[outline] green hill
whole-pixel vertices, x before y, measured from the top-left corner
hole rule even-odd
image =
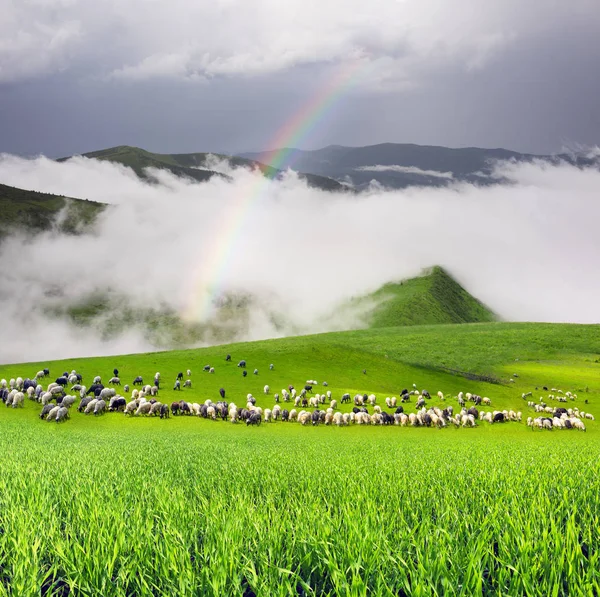
[[[483,304],[471,295],[447,272],[441,266],[435,266],[418,277],[395,283],[388,283],[373,293],[352,300],[346,308],[361,310],[366,308],[365,322],[368,327],[377,328],[395,326],[408,326],[428,324],[470,323],[495,321],[498,317]]]
[[[257,161],[218,154],[200,153],[178,154],[163,154],[153,153],[140,148],[128,146],[119,146],[83,154],[84,157],[115,162],[131,168],[141,178],[147,179],[146,168],[166,169],[177,176],[187,177],[200,182],[206,181],[215,176],[225,178],[229,178],[225,174],[212,170],[206,166],[208,158],[212,155],[229,162],[232,166],[256,168],[260,169],[266,177],[275,178],[280,175],[280,171]],[[313,187],[331,191],[338,191],[346,189],[340,183],[330,178],[318,175],[299,173],[300,178]],[[71,158],[67,157],[56,160],[62,162]]]
[[[72,234],[82,232],[92,224],[95,218],[107,205],[97,202],[20,189],[0,184],[0,231],[5,233],[16,228],[26,228],[29,232],[34,231],[38,232],[48,230],[55,226],[61,231]]]

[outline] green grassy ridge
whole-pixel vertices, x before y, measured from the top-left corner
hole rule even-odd
[[[520,395],[533,390],[535,400],[546,395],[541,386],[555,387],[577,393],[578,401],[569,403],[600,417],[600,337],[597,326],[491,323],[378,329],[304,336],[187,350],[92,358],[76,358],[47,363],[0,366],[0,377],[33,376],[37,370],[49,365],[53,379],[66,370],[77,369],[87,381],[99,373],[106,380],[110,378],[114,367],[119,369],[122,383],[130,383],[138,374],[151,383],[156,371],[160,371],[163,379],[159,400],[168,402],[183,398],[192,402],[219,399],[219,387],[225,387],[227,399],[243,407],[248,393],[252,393],[262,407],[273,407],[273,394],[292,383],[299,390],[309,378],[328,382],[328,388],[315,388],[315,392],[329,389],[338,401],[342,393],[375,393],[383,406],[385,396],[399,395],[402,388],[415,384],[433,395],[438,391],[455,396],[460,390],[491,397],[493,409],[514,408],[523,412],[525,417],[531,414]],[[171,389],[178,371],[192,370],[193,387],[178,392]],[[502,382],[493,384],[480,379],[469,379],[455,371],[488,374]],[[241,359],[247,359],[249,375],[245,379],[236,364]],[[24,416],[35,417],[37,405],[26,404]],[[217,369],[213,375],[201,371],[207,363]],[[441,406],[456,402],[441,401],[434,396],[431,403]],[[268,397],[262,392],[265,384],[270,385],[271,393]],[[225,354],[232,354],[232,363],[225,362]],[[507,381],[514,373],[520,375],[512,382]],[[340,405],[341,410],[350,410],[352,405]],[[269,363],[275,364],[274,371],[269,370]],[[258,376],[251,372],[258,367]]]
[[[67,206],[65,217],[58,224],[58,229],[64,233],[73,234],[83,231],[93,224],[98,214],[105,209],[106,205],[98,202],[21,189],[2,184],[0,184],[0,230],[9,231],[14,228],[25,228],[30,231],[46,231],[57,225],[57,216]]]
[[[114,147],[82,154],[85,157],[119,163],[132,169],[140,178],[148,179],[148,175],[144,170],[149,167],[168,170],[177,176],[187,177],[200,182],[204,182],[216,176],[221,178],[230,179],[227,175],[206,168],[207,159],[212,155],[227,161],[233,166],[240,167],[258,168],[267,177],[274,178],[280,174],[279,170],[255,161],[239,157],[208,153],[168,154],[153,153],[137,147],[125,146]],[[347,189],[334,179],[313,174],[299,173],[299,177],[307,182],[309,186],[330,191],[342,191]],[[70,159],[66,157],[56,160],[61,162]]]
[[[250,327],[249,309],[257,299],[247,293],[229,293],[219,299],[215,316],[210,321],[203,323],[185,322],[170,307],[140,309],[132,307],[126,297],[113,294],[90,293],[76,304],[67,305],[61,298],[48,312],[49,316],[66,317],[70,322],[82,327],[95,327],[104,339],[132,327],[142,329],[147,340],[159,348],[184,348],[204,342],[218,343],[231,342],[242,333],[246,333]],[[371,328],[429,324],[474,322],[495,320],[495,315],[466,291],[442,267],[436,266],[426,271],[424,275],[397,283],[386,284],[372,294],[350,301],[342,306],[342,311],[359,312],[364,325]],[[280,313],[273,311],[268,315],[276,331],[294,329],[301,333]]]
[[[350,302],[349,307],[355,308],[361,304],[370,303],[374,305],[367,317],[368,326],[372,328],[449,323],[468,323],[492,321],[498,318],[491,310],[471,295],[445,270],[439,266],[435,266],[423,272],[421,276],[395,283],[388,283],[373,293]]]

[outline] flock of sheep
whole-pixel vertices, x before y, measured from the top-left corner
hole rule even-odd
[[[59,422],[69,419],[72,406],[83,414],[99,416],[107,412],[121,412],[128,416],[153,416],[163,419],[183,415],[255,425],[277,421],[295,421],[303,425],[388,425],[443,428],[450,425],[463,428],[475,427],[479,422],[498,423],[522,421],[522,413],[514,410],[478,410],[483,406],[491,406],[491,399],[474,394],[460,392],[455,396],[437,392],[439,401],[453,400],[457,401],[457,413],[451,404],[443,408],[426,405],[432,398],[427,390],[418,390],[414,383],[411,390],[403,389],[399,397],[386,397],[383,402],[390,412],[384,411],[375,394],[343,394],[340,399],[341,404],[354,403],[352,411],[343,413],[338,410],[338,403],[329,389],[320,394],[313,391],[318,382],[309,378],[299,392],[291,385],[274,394],[274,406],[268,409],[257,406],[253,394],[247,394],[244,406],[238,407],[234,402],[227,402],[225,388],[219,388],[220,400],[216,402],[208,399],[201,403],[178,400],[169,404],[160,402],[158,398],[160,387],[160,373],[156,372],[152,385],[145,384],[141,375],[134,378],[129,399],[118,393],[114,386],[121,387],[117,368],[107,383],[114,387],[105,387],[100,376],[96,376],[89,388],[82,384],[82,376],[74,370],[63,374],[44,388],[42,382],[51,374],[47,368],[38,372],[33,379],[17,377],[9,380],[0,379],[0,396],[7,407],[17,408],[24,406],[25,397],[42,404],[40,419]],[[594,419],[593,415],[574,409],[549,407],[541,397],[539,404],[528,400],[528,406],[548,416],[527,419],[527,425],[534,429],[574,429],[585,430],[583,419]],[[554,389],[547,398],[561,402],[577,399],[575,394]],[[172,389],[181,391],[184,375],[180,371]],[[188,368],[183,388],[191,388],[191,372]],[[405,412],[405,404],[414,400],[414,412]],[[214,366],[206,365],[203,370],[211,374],[215,372]],[[240,361],[237,365],[246,373],[246,361]],[[266,397],[271,394],[270,386],[265,385],[263,390]],[[129,394],[130,386],[125,384],[122,391]],[[530,392],[521,396],[525,400],[531,396]],[[70,385],[70,394],[64,389]],[[322,382],[323,387],[327,389],[327,382]]]

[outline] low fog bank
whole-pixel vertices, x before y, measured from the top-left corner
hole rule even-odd
[[[341,301],[374,290],[383,283],[418,274],[423,267],[441,264],[468,290],[506,320],[596,323],[600,321],[600,278],[597,274],[600,252],[597,229],[600,218],[600,171],[566,165],[498,163],[495,176],[512,184],[481,187],[457,183],[445,188],[414,188],[393,192],[376,187],[359,195],[333,194],[308,187],[291,171],[280,181],[267,182],[259,173],[212,164],[233,177],[200,184],[178,178],[165,171],[153,171],[154,182],[141,181],[129,168],[79,157],[62,164],[42,157],[30,161],[4,154],[0,158],[0,182],[17,187],[94,200],[114,205],[102,213],[93,234],[75,237],[50,232],[32,238],[17,234],[0,244],[0,362],[28,361],[75,356],[138,352],[160,348],[135,326],[105,338],[93,328],[79,328],[48,314],[53,307],[80,302],[95,293],[110,292],[126,298],[133,307],[143,309],[170,308],[189,323],[204,323],[218,316],[214,302],[228,292],[244,292],[254,297],[247,307],[248,317],[236,338],[243,340],[355,327],[360,318],[330,316]]]

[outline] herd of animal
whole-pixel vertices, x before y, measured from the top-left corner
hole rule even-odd
[[[69,420],[72,407],[85,415],[99,416],[107,412],[120,412],[132,417],[145,416],[167,419],[173,416],[195,416],[215,420],[227,420],[233,423],[242,422],[252,426],[277,421],[289,422],[296,421],[303,425],[388,425],[443,428],[450,425],[463,428],[476,427],[479,421],[491,424],[522,421],[522,413],[514,410],[479,410],[483,406],[491,406],[491,398],[460,392],[455,396],[438,392],[436,396],[441,402],[456,401],[456,408],[450,403],[444,408],[428,405],[432,398],[427,390],[418,390],[416,384],[401,391],[399,397],[387,396],[380,405],[376,394],[341,394],[340,404],[354,404],[350,412],[340,412],[337,400],[328,389],[320,393],[314,391],[319,384],[315,379],[308,379],[299,392],[292,384],[273,395],[274,404],[272,408],[257,407],[255,396],[246,394],[244,407],[227,401],[225,388],[219,388],[220,399],[214,402],[208,398],[202,403],[179,400],[166,404],[158,399],[161,380],[160,372],[155,373],[152,385],[145,384],[142,376],[135,376],[131,385],[125,384],[122,391],[127,394],[131,392],[129,399],[117,392],[121,385],[118,369],[114,369],[106,387],[102,382],[101,376],[96,376],[89,387],[83,385],[83,376],[76,371],[65,372],[44,388],[43,382],[51,375],[49,369],[42,369],[32,378],[0,379],[0,397],[7,407],[23,407],[26,397],[41,404],[40,419],[58,422]],[[551,407],[541,397],[539,403],[528,400],[527,406],[546,415],[527,419],[527,425],[533,429],[572,429],[585,430],[584,419],[594,420],[593,415],[575,408]],[[191,370],[178,373],[172,389],[191,388]],[[553,388],[547,399],[562,402],[577,399],[576,395]],[[213,375],[216,368],[207,364],[202,370]],[[242,360],[237,365],[246,374],[246,361]],[[262,389],[266,397],[272,394],[268,384]],[[405,404],[407,409],[414,399],[414,412],[405,412]],[[524,401],[533,393],[521,394]],[[328,382],[321,382],[324,388],[328,387]],[[227,354],[226,361],[231,361],[231,356]]]

